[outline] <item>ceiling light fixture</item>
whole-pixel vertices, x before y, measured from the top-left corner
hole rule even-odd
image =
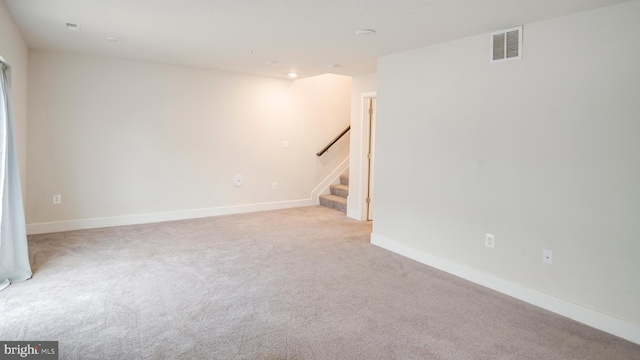
[[[113,43],[118,43],[123,41],[123,39],[122,38],[114,37],[107,37],[106,40]]]
[[[287,75],[292,78],[296,78],[298,75],[298,74],[294,72],[291,72]]]
[[[355,31],[356,35],[364,37],[370,37],[376,34],[376,31],[371,29],[361,29],[359,30]]]

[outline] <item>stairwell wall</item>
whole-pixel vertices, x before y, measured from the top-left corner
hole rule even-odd
[[[29,162],[27,222],[32,233],[77,228],[166,220],[312,204],[311,191],[348,157],[348,143],[339,145],[320,160],[315,153],[349,123],[351,78],[330,74],[293,81],[201,69],[42,50],[30,50],[29,111]],[[237,175],[244,175],[244,185],[236,188],[231,180]],[[62,205],[52,205],[51,194],[62,194]],[[272,182],[277,182],[277,190],[272,190]],[[283,148],[283,141],[288,141],[288,148]]]

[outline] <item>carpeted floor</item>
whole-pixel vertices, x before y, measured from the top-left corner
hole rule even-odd
[[[184,221],[30,236],[29,243],[34,276],[30,281],[13,284],[0,293],[0,340],[59,340],[60,359],[473,359],[640,359],[640,346],[588,327],[431,268],[369,244],[370,224],[353,221],[338,211],[318,206]]]

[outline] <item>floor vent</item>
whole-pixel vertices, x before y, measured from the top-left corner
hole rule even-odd
[[[522,57],[522,39],[523,27],[521,26],[520,26],[491,33],[491,52],[490,63],[521,59]]]

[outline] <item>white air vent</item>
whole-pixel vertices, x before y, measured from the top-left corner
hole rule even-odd
[[[497,32],[491,33],[491,43],[490,62],[492,63],[512,60],[521,59],[522,57],[522,39],[523,27],[521,26],[503,30]]]
[[[67,30],[74,31],[78,31],[80,28],[81,27],[77,24],[75,23],[66,23],[66,26]]]

